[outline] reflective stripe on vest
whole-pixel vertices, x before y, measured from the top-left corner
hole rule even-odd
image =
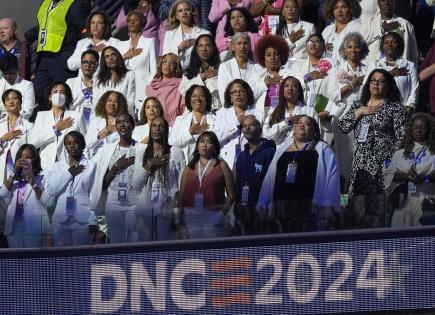
[[[45,0],[41,5],[38,11],[37,17],[39,26],[37,52],[47,51],[55,53],[60,51],[66,31],[67,31],[66,16],[71,5],[73,4],[74,0],[61,0],[54,8],[50,10],[52,0]]]

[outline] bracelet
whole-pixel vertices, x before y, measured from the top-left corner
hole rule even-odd
[[[54,126],[53,125],[53,130],[56,136],[60,136],[62,134],[60,130],[59,130]]]
[[[310,73],[308,73],[304,75],[304,81],[307,83],[311,81],[312,81],[312,77]]]

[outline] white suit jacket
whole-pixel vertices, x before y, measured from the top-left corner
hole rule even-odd
[[[96,168],[96,163],[83,157],[79,164],[85,166],[84,171],[74,178],[73,177],[68,170],[70,166],[65,159],[60,160],[55,163],[45,182],[46,193],[53,198],[58,197],[55,211],[52,218],[52,221],[58,223],[65,223],[69,217],[66,212],[66,203],[67,197],[74,196],[76,207],[73,216],[76,221],[80,223],[94,223],[94,216],[90,209],[90,195],[95,176]]]
[[[128,69],[134,72],[135,76],[136,96],[135,105],[136,111],[140,111],[140,110],[145,99],[145,86],[149,84],[156,72],[156,40],[153,38],[147,38],[143,36],[140,36],[137,47],[143,49],[141,54],[130,59],[125,60],[125,64]],[[119,49],[122,55],[126,53],[130,48],[131,44],[130,40],[119,42]]]
[[[224,105],[224,94],[227,87],[233,80],[237,79],[244,79],[250,86],[253,91],[255,100],[257,100],[264,91],[258,85],[256,80],[258,73],[262,72],[262,67],[252,61],[248,61],[246,76],[245,78],[242,78],[239,69],[236,59],[233,58],[225,62],[220,65],[218,73],[218,88],[220,96],[221,102]]]
[[[238,127],[240,124],[236,116],[235,111],[233,107],[227,108],[222,108],[216,112],[215,128],[214,131],[219,139],[221,146],[221,156],[229,166],[232,170],[236,156],[235,155],[235,150],[236,146],[239,142],[239,131]],[[245,111],[245,115],[254,115],[260,122],[262,127],[264,120],[264,113],[253,108],[253,107]],[[244,140],[243,134],[240,134],[241,144],[241,150],[243,150],[243,145],[247,142],[245,138]]]
[[[93,87],[93,103],[97,104],[99,100],[104,93],[108,91],[115,91],[119,92],[125,96],[127,100],[128,108],[129,113],[135,118],[135,101],[136,97],[135,76],[134,72],[128,71],[123,79],[114,86],[111,82],[105,85],[99,85],[97,80]]]
[[[217,76],[207,79],[204,82],[202,79],[200,73],[197,76],[189,80],[184,74],[179,86],[179,90],[182,96],[184,97],[188,89],[193,85],[206,86],[209,90],[212,96],[212,109],[218,109],[222,107],[222,104],[220,100],[218,86],[218,78]]]
[[[21,117],[19,117],[17,121],[15,129],[20,129],[23,133],[19,139],[14,139],[10,141],[5,142],[0,148],[0,186],[2,186],[4,182],[8,175],[8,172],[6,164],[7,158],[7,153],[10,149],[11,156],[13,161],[15,162],[15,157],[18,150],[23,144],[29,143],[29,137],[33,126],[34,125],[27,120]],[[8,132],[8,128],[7,115],[0,120],[0,137]]]
[[[50,197],[43,191],[40,199],[38,199],[34,190],[29,184],[27,184],[24,199],[24,212],[23,216],[26,234],[46,234],[50,233],[50,225],[46,208],[50,205]],[[9,235],[13,232],[15,219],[18,189],[18,182],[14,182],[11,192],[4,186],[0,190],[0,197],[9,205],[7,209],[4,233],[5,235]],[[44,180],[42,175],[37,175],[35,181],[42,189],[44,185]]]
[[[265,104],[267,93],[268,88],[264,81],[267,74],[267,70],[266,68],[262,68],[261,70],[257,75],[256,81],[257,91],[262,92],[257,100],[255,104],[255,108],[260,111],[265,112]],[[287,77],[288,75],[288,66],[284,66],[280,68],[279,74],[283,79]]]
[[[169,137],[169,144],[177,147],[183,150],[185,159],[185,160],[190,162],[191,156],[195,149],[197,138],[198,140],[199,135],[191,135],[189,131],[192,122],[193,116],[192,112],[186,111],[182,115],[177,117],[174,124],[173,129],[177,132],[172,132]],[[215,122],[215,117],[212,113],[207,113],[205,119],[209,126],[208,130],[213,130]]]
[[[83,111],[83,106],[89,107],[93,110],[92,111],[91,115],[93,115],[95,111],[95,104],[91,98],[91,102],[87,101],[84,94],[82,91],[85,87],[82,80],[83,76],[80,72],[77,77],[67,79],[66,83],[70,88],[72,93],[73,99],[73,103],[70,108],[70,110],[78,111],[78,112],[82,113]]]
[[[313,204],[320,207],[333,207],[335,211],[340,211],[340,174],[337,160],[331,148],[326,143],[319,141],[315,148],[319,155],[318,160],[314,193],[313,200]],[[260,193],[258,203],[262,208],[271,210],[273,206],[273,199],[276,175],[277,165],[278,160],[293,142],[293,138],[289,138],[282,145],[278,147],[273,159],[269,166],[268,171],[264,179]]]
[[[91,118],[89,125],[88,130],[85,137],[86,144],[86,148],[88,151],[91,158],[107,143],[119,142],[119,136],[117,132],[111,134],[105,138],[101,140],[98,139],[98,134],[101,130],[105,128],[107,124],[106,119],[101,117],[95,116]]]
[[[36,106],[35,101],[35,95],[33,86],[32,82],[24,79],[19,76],[17,76],[15,83],[11,85],[3,78],[0,79],[0,96],[5,90],[10,89],[14,89],[19,91],[22,95],[22,99],[21,110],[20,115],[27,119],[31,116]],[[6,110],[2,101],[0,97],[0,110],[2,114],[6,114]]]
[[[192,32],[187,36],[183,38],[183,34],[181,26],[179,26],[175,29],[166,31],[164,38],[162,55],[169,53],[173,53],[179,56],[183,70],[186,69],[190,61],[190,57],[193,47],[193,46],[187,49],[179,54],[178,51],[178,47],[182,41],[188,38],[193,39],[197,38],[203,34],[210,34],[210,32],[197,26],[192,26]]]
[[[75,49],[74,52],[67,61],[68,68],[72,71],[75,71],[79,69],[81,64],[81,56],[83,52],[89,49],[93,44],[92,38],[85,38],[78,41]],[[119,44],[119,40],[115,38],[112,37],[107,40],[108,41],[104,40],[100,43],[101,45],[110,46],[114,47],[119,50],[118,46]],[[99,54],[101,60],[101,51]]]
[[[65,135],[72,130],[80,132],[84,135],[86,133],[81,114],[78,112],[67,110],[64,113],[64,119],[71,116],[74,120],[73,126],[62,131],[60,135],[57,137],[52,127],[55,125],[55,119],[52,110],[48,111],[41,111],[37,114],[34,125],[34,128],[31,133],[29,143],[40,149],[41,165],[43,170],[47,172],[51,170],[56,160],[64,159],[63,151],[64,147],[63,142]]]

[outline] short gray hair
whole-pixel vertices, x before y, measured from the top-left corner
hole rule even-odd
[[[345,55],[345,48],[347,44],[350,40],[356,40],[361,49],[360,50],[359,58],[362,60],[368,55],[369,51],[367,43],[364,40],[362,36],[359,32],[351,32],[346,35],[339,49],[339,55],[345,60],[347,59]]]

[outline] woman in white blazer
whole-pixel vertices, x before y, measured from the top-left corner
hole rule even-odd
[[[173,126],[174,132],[171,133],[169,137],[169,144],[177,147],[183,150],[186,161],[190,161],[192,153],[195,149],[197,139],[202,132],[206,130],[214,130],[215,116],[211,112],[211,107],[212,97],[209,90],[204,85],[192,85],[186,93],[185,104],[187,110],[182,115],[177,117]]]
[[[126,113],[122,113],[116,117],[116,129],[120,137],[119,141],[106,144],[93,158],[97,165],[94,183],[91,194],[91,209],[97,215],[105,215],[107,223],[109,243],[119,243],[131,242],[136,240],[136,227],[135,208],[138,201],[138,195],[133,189],[133,178],[135,157],[137,156],[141,145],[132,139],[132,132],[135,124],[132,116]]]
[[[263,136],[268,139],[273,140],[277,146],[283,143],[288,139],[293,137],[294,125],[301,115],[306,115],[312,117],[319,123],[319,118],[317,113],[313,107],[309,107],[305,105],[302,86],[300,82],[295,78],[291,76],[287,76],[281,83],[279,89],[279,99],[278,104],[273,111],[267,115],[263,128]]]
[[[159,100],[155,97],[147,97],[143,103],[142,109],[139,113],[139,121],[135,127],[133,131],[133,135],[132,136],[134,140],[143,144],[148,144],[150,128],[150,125],[153,119],[157,117],[164,117],[164,110],[162,105]],[[169,127],[171,131],[172,127]]]
[[[86,148],[90,157],[95,156],[103,146],[108,143],[113,143],[119,141],[119,136],[116,130],[115,120],[118,115],[122,113],[128,113],[127,100],[120,92],[112,91],[106,91],[97,103],[95,111],[95,115],[90,122],[89,128],[86,134]]]
[[[196,40],[190,59],[189,65],[184,73],[179,87],[180,93],[184,96],[189,88],[193,85],[206,85],[212,96],[212,110],[215,111],[222,107],[219,96],[218,85],[218,72],[220,60],[216,45],[210,34],[205,34],[199,36]]]
[[[254,98],[253,93],[248,83],[240,79],[236,79],[230,83],[225,91],[225,99],[224,108],[217,111],[214,131],[218,138],[221,144],[221,156],[232,170],[235,161],[238,155],[244,147],[246,140],[241,132],[241,126],[243,119],[246,115],[254,115],[263,126],[264,118],[264,113],[255,109],[253,106]]]
[[[29,135],[33,126],[34,125],[20,115],[22,97],[20,91],[9,89],[2,94],[2,100],[5,105],[7,115],[0,120],[0,186],[3,186],[3,181],[7,178],[14,167],[15,159],[16,154],[21,145],[28,143]]]
[[[323,11],[324,18],[332,23],[323,30],[322,35],[326,43],[326,57],[331,58],[339,63],[343,62],[339,53],[339,49],[346,35],[351,32],[357,32],[361,31],[362,25],[359,19],[361,12],[361,8],[358,0],[328,0],[324,2]]]
[[[408,113],[412,113],[418,103],[419,83],[419,72],[416,64],[402,57],[404,52],[405,46],[403,37],[396,32],[389,32],[383,36],[381,40],[380,51],[383,57],[370,64],[366,73],[367,76],[372,70],[380,68],[389,71],[393,76],[401,94],[401,101]]]
[[[127,69],[134,72],[135,77],[136,95],[135,104],[136,112],[140,110],[145,98],[145,86],[149,84],[156,72],[156,40],[152,38],[143,37],[142,32],[143,28],[146,22],[143,14],[137,11],[130,11],[127,16],[128,28],[130,39],[119,43],[119,51],[123,56]]]
[[[72,94],[68,84],[61,82],[55,82],[49,86],[48,102],[51,106],[51,110],[38,112],[35,120],[34,127],[30,133],[29,142],[39,149],[41,160],[42,169],[46,172],[50,171],[57,160],[64,158],[63,151],[64,147],[63,142],[64,136],[70,131],[78,131],[84,134],[86,133],[85,126],[82,116],[79,112],[68,110],[72,103]]]
[[[222,105],[225,100],[224,93],[229,83],[236,79],[241,79],[249,83],[252,89],[255,100],[265,91],[258,86],[257,81],[257,76],[262,70],[261,66],[252,61],[253,57],[252,52],[250,49],[250,40],[249,36],[243,33],[236,33],[231,39],[231,48],[234,54],[234,57],[220,65],[218,73],[218,89]]]
[[[189,64],[191,52],[195,43],[196,38],[203,34],[210,34],[210,32],[197,26],[197,13],[195,8],[189,0],[178,0],[173,3],[169,12],[168,21],[168,31],[166,31],[163,43],[163,48],[162,55],[169,53],[173,53],[179,56],[183,70],[185,70]]]
[[[98,67],[99,55],[95,50],[87,50],[82,53],[80,71],[77,77],[69,78],[65,83],[70,87],[73,98],[73,103],[70,108],[70,110],[74,110],[79,112],[83,115],[83,119],[87,127],[88,127],[90,119],[95,113],[95,106],[93,102],[93,94],[94,76]]]
[[[300,8],[299,1],[295,0],[284,0],[282,5],[278,23],[276,27],[272,27],[271,33],[282,36],[285,40],[290,50],[290,57],[294,59],[303,59],[307,57],[306,46],[305,44],[308,39],[308,37],[316,32],[314,24],[304,21],[300,19]]]
[[[92,12],[87,21],[87,25],[86,27],[89,32],[86,37],[78,41],[74,52],[71,56],[67,61],[68,67],[70,70],[75,71],[80,69],[81,61],[81,57],[83,52],[90,49],[95,50],[100,56],[103,49],[108,46],[118,47],[119,40],[111,36],[111,28],[112,24],[109,17],[105,12],[101,11]]]
[[[120,53],[116,48],[110,46],[103,49],[99,70],[96,77],[96,83],[93,88],[93,98],[94,104],[97,104],[103,94],[108,91],[118,91],[126,97],[128,106],[129,113],[133,116],[135,116],[135,77],[134,72],[128,70]]]
[[[15,161],[14,170],[9,175],[0,190],[0,196],[8,205],[5,224],[4,233],[8,240],[9,247],[13,248],[34,247],[41,247],[45,245],[47,236],[50,234],[50,225],[46,208],[49,206],[50,197],[44,192],[44,178],[41,167],[40,158],[36,149],[33,145],[28,144],[24,144],[18,150]]]
[[[139,195],[136,208],[136,216],[138,241],[165,240],[175,238],[173,227],[172,209],[175,204],[176,193],[179,191],[179,184],[185,165],[184,153],[178,148],[168,144],[169,125],[163,117],[157,117],[151,122],[149,143],[136,157],[133,180],[133,187]]]
[[[86,159],[83,154],[86,145],[83,135],[76,131],[70,131],[64,138],[64,143],[66,154],[66,158],[60,160],[55,163],[52,170],[49,174],[45,183],[46,193],[53,199],[57,198],[57,202],[52,219],[52,229],[54,244],[56,246],[89,245],[91,241],[90,227],[93,226],[95,232],[96,222],[95,215],[90,209],[90,195],[94,180],[96,168],[96,162]]]

